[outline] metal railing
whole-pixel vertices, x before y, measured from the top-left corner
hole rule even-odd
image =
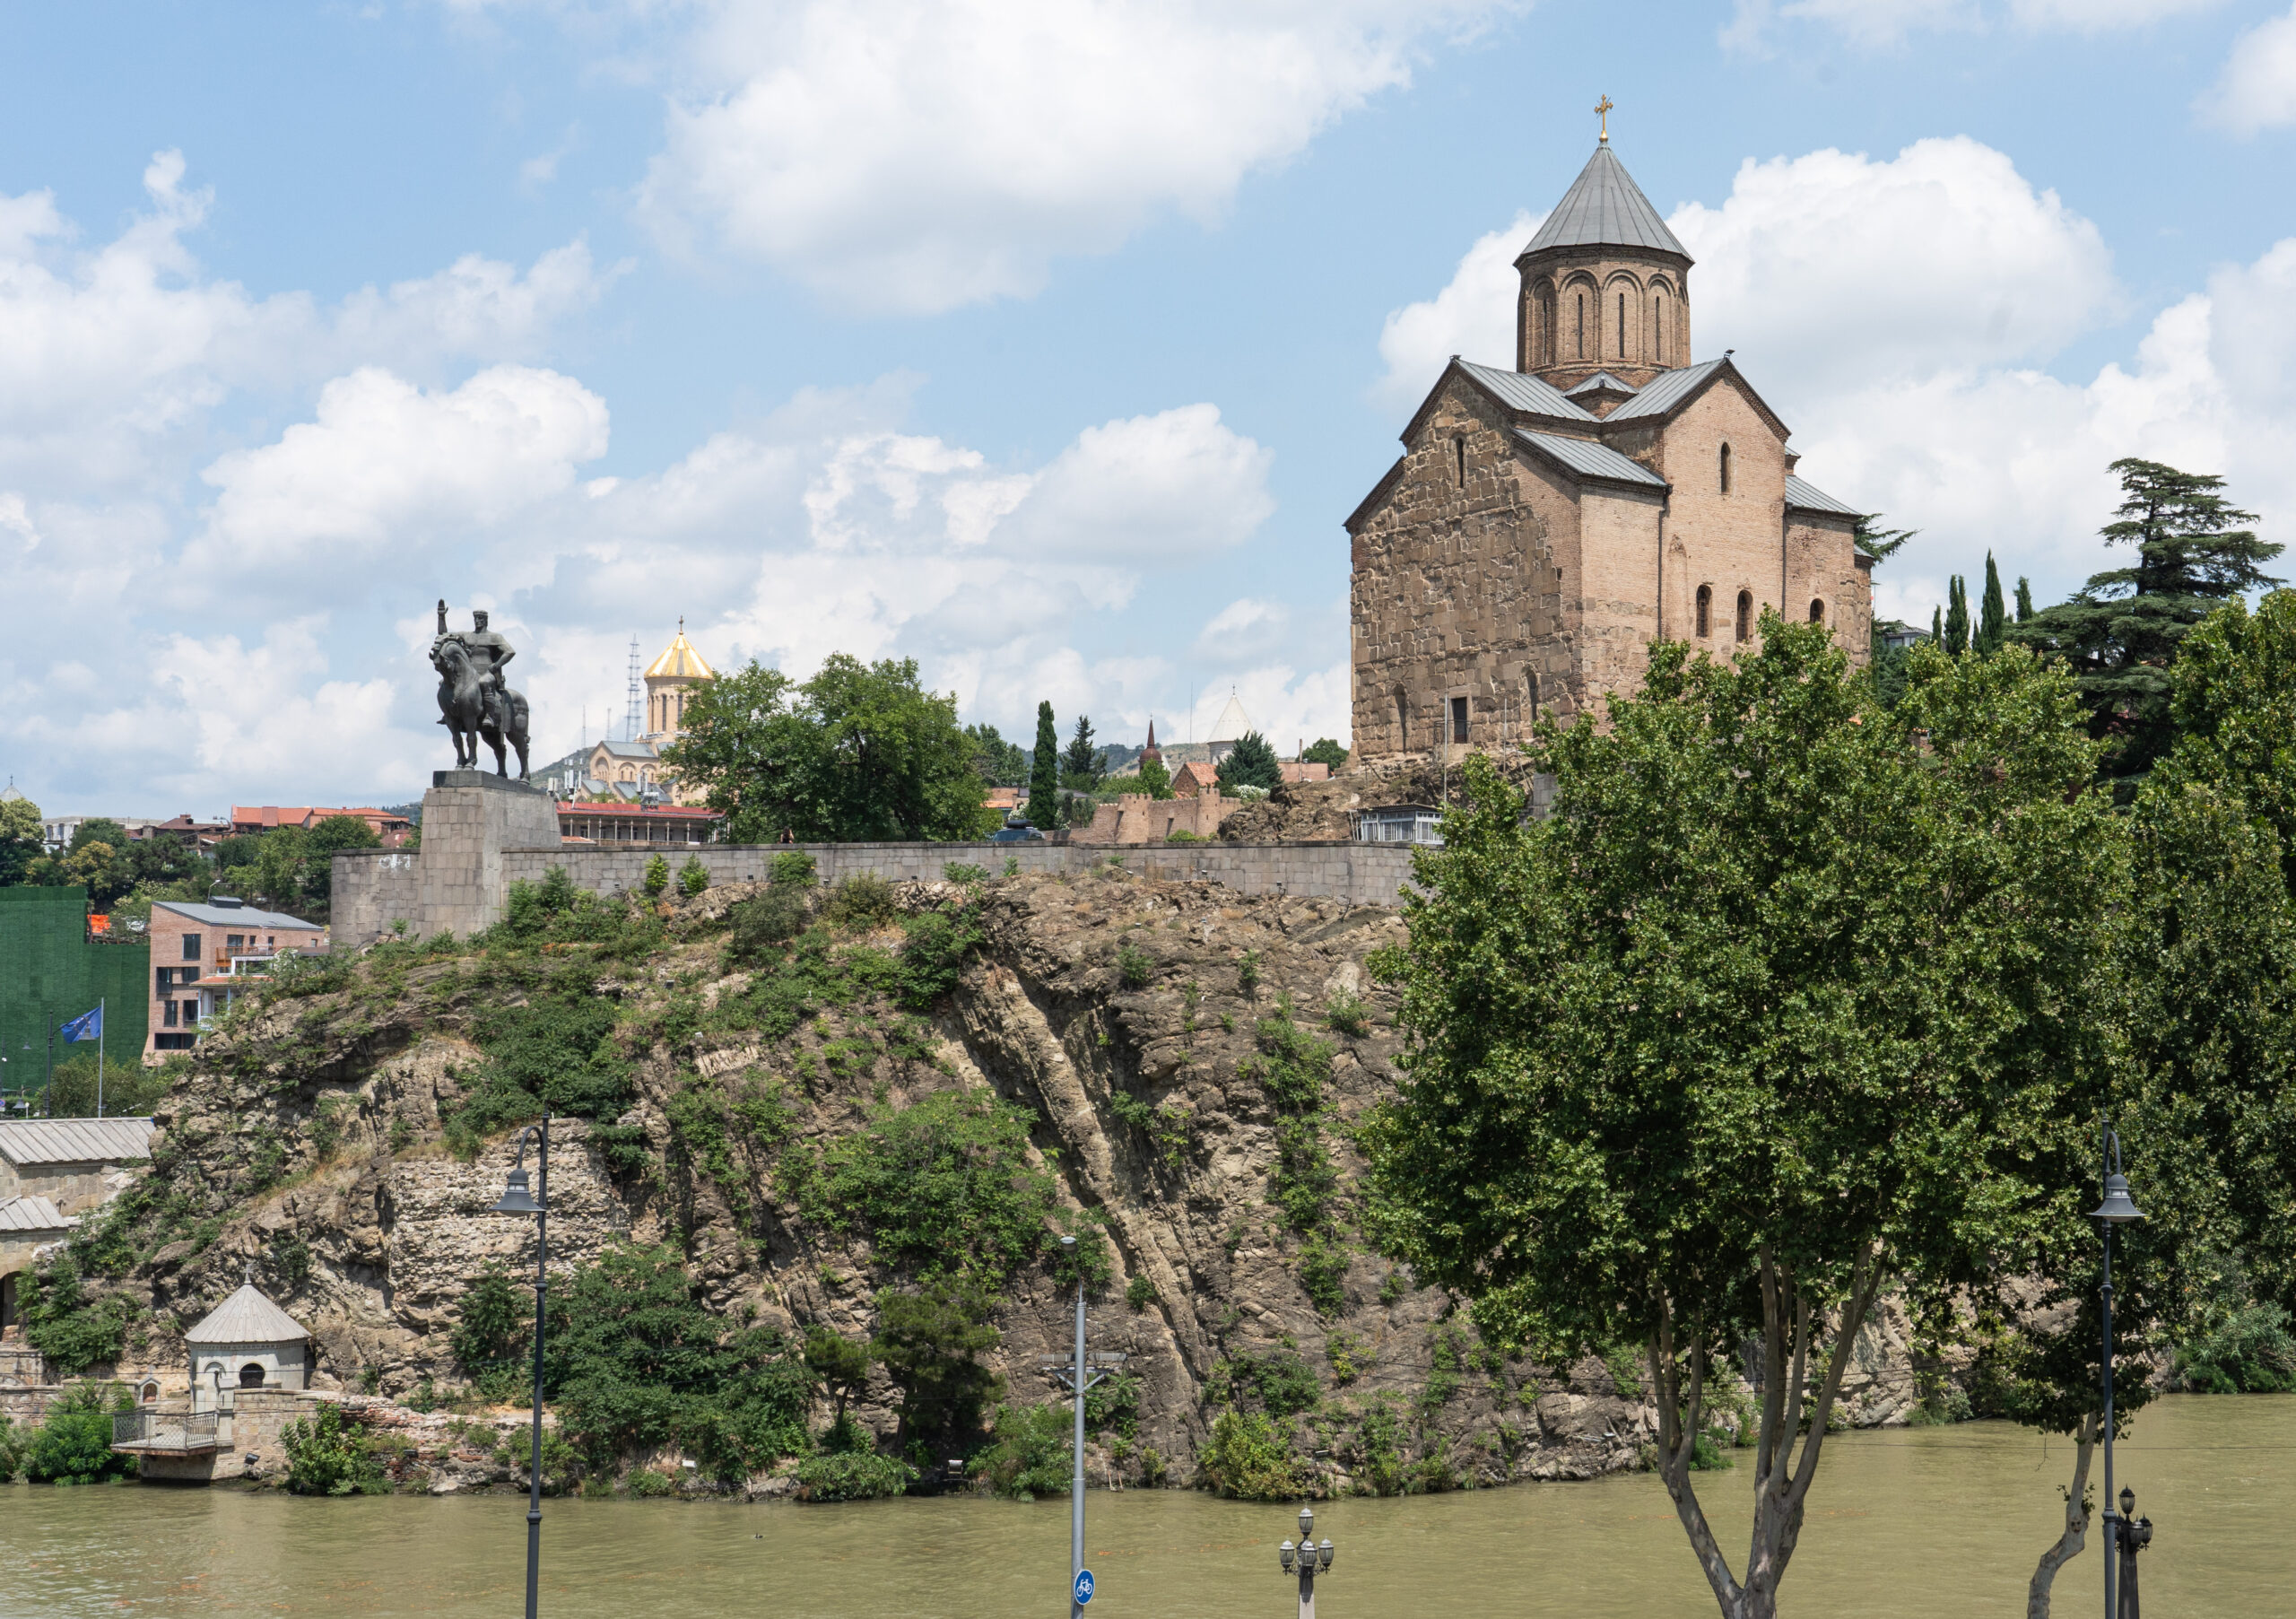
[[[218,1413],[212,1412],[196,1414],[143,1408],[113,1415],[113,1446],[144,1450],[187,1452],[217,1449]]]

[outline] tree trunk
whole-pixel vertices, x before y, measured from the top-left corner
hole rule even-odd
[[[2093,1413],[2084,1416],[2075,1434],[2075,1459],[2072,1484],[2066,1498],[2065,1528],[2059,1538],[2041,1554],[2029,1586],[2027,1619],[2050,1619],[2052,1582],[2057,1571],[2083,1551],[2090,1515],[2086,1499],[2088,1475],[2100,1425],[2100,1414]]]

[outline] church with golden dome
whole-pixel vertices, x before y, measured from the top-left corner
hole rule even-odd
[[[644,672],[644,729],[635,736],[600,739],[532,772],[535,782],[565,802],[640,802],[649,799],[673,805],[699,805],[702,796],[683,790],[660,760],[661,752],[685,735],[685,708],[695,687],[716,677],[714,670],[686,637],[682,617],[672,641]]]

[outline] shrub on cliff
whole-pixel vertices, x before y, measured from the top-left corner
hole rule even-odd
[[[869,1239],[879,1264],[926,1275],[962,1273],[992,1288],[1039,1255],[1050,1240],[1047,1221],[1054,1206],[1053,1177],[1027,1161],[1031,1111],[986,1093],[944,1090],[905,1108],[880,1107],[865,1127],[830,1145],[803,1191],[807,1213],[840,1232],[857,1232]]]
[[[1002,1336],[989,1322],[994,1302],[977,1289],[944,1279],[911,1294],[887,1290],[878,1296],[880,1327],[871,1350],[901,1391],[901,1436],[906,1440],[965,1441],[978,1431],[982,1414],[1002,1391],[1002,1380],[978,1360],[981,1354],[998,1346]]]
[[[670,1248],[631,1243],[609,1249],[561,1288],[547,1330],[545,1389],[558,1402],[561,1431],[596,1471],[640,1449],[676,1444],[714,1478],[737,1480],[809,1447],[804,1421],[815,1380],[797,1348],[775,1330],[734,1327],[709,1312],[678,1254]]]
[[[615,1003],[590,992],[590,974],[570,969],[535,989],[523,1005],[490,1005],[473,1013],[471,1036],[490,1059],[460,1106],[446,1121],[448,1145],[465,1155],[474,1153],[483,1136],[509,1125],[539,1116],[546,1103],[557,1114],[610,1119],[626,1110],[633,1094],[628,1061],[611,1039],[619,1017]]]
[[[0,1414],[0,1485],[13,1482],[21,1472],[24,1456],[30,1443],[30,1429],[20,1426],[4,1414]]]
[[[986,939],[978,923],[978,910],[970,906],[955,911],[926,910],[910,918],[906,925],[906,938],[900,958],[898,989],[902,1004],[914,1011],[926,1011],[954,988],[967,959]]]
[[[862,1450],[807,1457],[794,1469],[801,1500],[824,1503],[900,1496],[918,1476],[918,1469],[895,1458]]]
[[[53,1258],[43,1270],[24,1273],[19,1308],[26,1341],[43,1354],[52,1375],[65,1378],[80,1376],[94,1364],[117,1360],[123,1348],[126,1324],[134,1307],[117,1296],[98,1299],[89,1293],[83,1282],[78,1251],[69,1249]]]
[[[1198,1467],[1204,1480],[1219,1494],[1248,1501],[1287,1501],[1299,1498],[1306,1487],[1303,1471],[1282,1425],[1265,1414],[1227,1411],[1214,1419],[1211,1434],[1198,1454]]]
[[[294,1493],[341,1496],[355,1493],[383,1493],[388,1487],[368,1444],[367,1438],[356,1424],[346,1422],[340,1406],[333,1401],[320,1403],[311,1416],[288,1423],[281,1437],[289,1459],[288,1487]]]
[[[993,1443],[973,1459],[970,1474],[977,1482],[996,1494],[1026,1501],[1041,1495],[1068,1493],[1072,1482],[1073,1407],[1064,1402],[1032,1406],[1004,1405],[999,1407],[993,1430]]]

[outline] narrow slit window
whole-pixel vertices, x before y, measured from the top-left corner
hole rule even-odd
[[[1710,586],[1700,585],[1696,595],[1696,635],[1701,639],[1710,637],[1711,630],[1710,620],[1713,592]]]
[[[1582,360],[1586,357],[1585,309],[1586,301],[1584,292],[1577,294],[1575,333],[1576,357]]]
[[[1526,675],[1528,710],[1531,717],[1535,720],[1540,699],[1540,683],[1538,674],[1535,671],[1527,671]]]
[[[1468,699],[1463,695],[1450,698],[1451,741],[1456,744],[1465,744],[1468,740]]]
[[[1463,489],[1465,484],[1465,442],[1463,439],[1455,438],[1453,444],[1455,455],[1455,476],[1457,486]]]
[[[1753,599],[1749,591],[1741,591],[1738,595],[1735,632],[1735,638],[1740,643],[1750,640],[1753,619]]]
[[[1399,752],[1407,750],[1409,745],[1408,710],[1407,697],[1401,692],[1397,692],[1394,697],[1397,731],[1397,744]]]
[[[1626,296],[1622,292],[1617,298],[1618,312],[1617,332],[1618,335],[1618,355],[1622,359],[1627,355],[1627,320]]]
[[[1664,341],[1664,298],[1654,298],[1652,334],[1652,359],[1655,363],[1663,364],[1665,361],[1665,346]]]
[[[1726,495],[1731,492],[1731,448],[1725,442],[1718,451],[1718,470],[1720,492]]]

